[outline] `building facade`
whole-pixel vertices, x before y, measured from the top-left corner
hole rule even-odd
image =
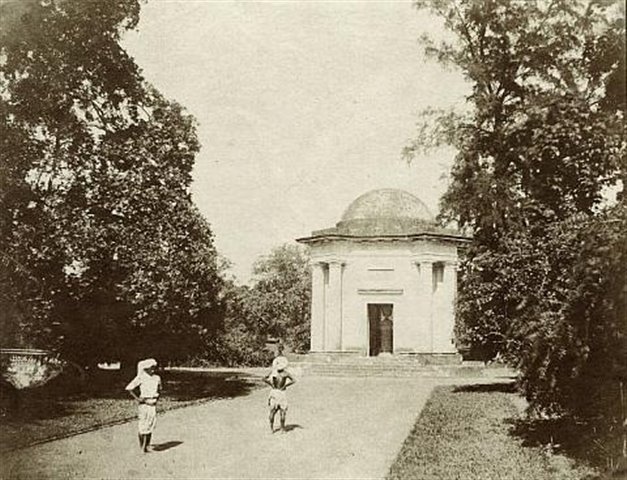
[[[312,266],[311,352],[346,353],[368,356],[414,354],[419,355],[457,355],[453,331],[455,321],[454,308],[457,280],[457,268],[460,251],[469,240],[455,231],[438,228],[431,214],[422,201],[405,191],[393,189],[382,189],[366,193],[350,204],[335,227],[317,231],[298,241],[309,246]]]

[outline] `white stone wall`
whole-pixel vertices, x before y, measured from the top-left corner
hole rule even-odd
[[[390,241],[372,242],[334,241],[311,245],[311,258],[314,265],[313,274],[312,311],[312,351],[359,351],[366,356],[369,348],[369,341],[367,305],[371,303],[393,304],[394,334],[394,353],[452,353],[456,352],[453,342],[455,282],[455,267],[457,259],[457,250],[454,244],[422,241],[416,242]],[[434,292],[433,265],[444,265],[444,275]]]

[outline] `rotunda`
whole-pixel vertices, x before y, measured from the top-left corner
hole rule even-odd
[[[311,236],[296,240],[310,247],[312,267],[311,352],[339,353],[366,356],[416,355],[458,358],[454,336],[454,304],[457,280],[456,272],[460,251],[470,239],[456,231],[439,227],[425,204],[417,197],[405,191],[396,189],[379,189],[362,194],[347,207],[338,223],[333,227],[312,232]]]

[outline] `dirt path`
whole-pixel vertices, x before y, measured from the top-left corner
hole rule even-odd
[[[266,391],[256,391],[248,396],[219,401],[169,412],[160,416],[153,441],[160,451],[144,455],[138,453],[135,423],[116,426],[6,454],[0,467],[0,477],[5,478],[227,478],[235,479],[269,478],[383,478],[437,380],[426,378],[401,379],[304,377],[290,391],[289,432],[271,434],[267,422]]]

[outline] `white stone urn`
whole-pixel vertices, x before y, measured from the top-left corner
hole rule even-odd
[[[55,353],[49,351],[36,349],[0,349],[0,363],[2,371],[0,373],[6,381],[18,390],[37,387],[42,385],[59,375],[63,370],[64,364]]]

